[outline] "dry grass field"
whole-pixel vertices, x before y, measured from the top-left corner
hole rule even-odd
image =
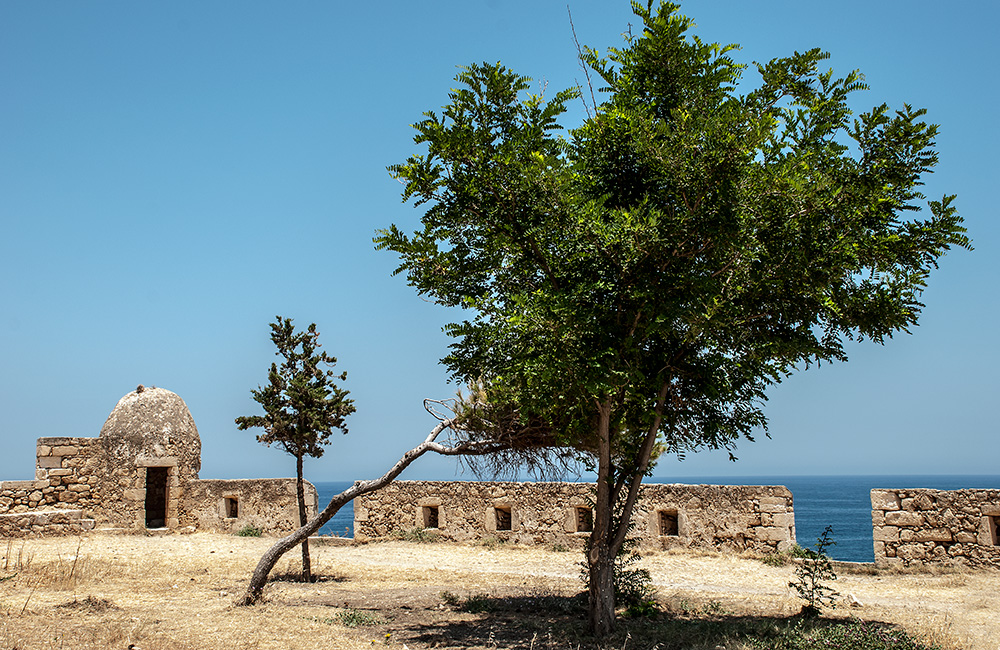
[[[768,566],[758,560],[711,553],[665,552],[650,554],[642,561],[652,574],[664,616],[623,622],[616,637],[597,644],[583,634],[578,551],[395,541],[351,546],[313,546],[313,566],[320,579],[312,585],[293,581],[295,551],[280,563],[262,606],[233,607],[259,557],[272,540],[200,533],[191,535],[139,536],[90,535],[80,538],[1,541],[0,550],[0,650],[69,649],[301,650],[385,646],[410,649],[441,648],[607,649],[670,648],[742,650],[741,633],[781,625],[802,606],[788,586],[794,568]],[[866,570],[843,572],[833,586],[845,597],[852,594],[861,607],[838,606],[829,616],[889,622],[902,626],[911,634],[950,649],[995,650],[1000,646],[1000,571],[889,573]]]

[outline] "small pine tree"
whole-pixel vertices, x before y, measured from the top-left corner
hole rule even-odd
[[[837,543],[831,539],[833,529],[828,525],[815,544],[814,549],[802,548],[802,560],[795,569],[796,580],[789,583],[789,587],[794,587],[800,596],[806,603],[802,610],[803,615],[814,616],[819,614],[822,606],[826,605],[835,606],[835,600],[839,593],[823,582],[837,579],[830,559],[826,553],[827,548]]]
[[[252,391],[252,396],[264,409],[265,415],[243,416],[235,419],[239,430],[259,427],[264,429],[264,433],[257,436],[257,440],[266,445],[276,444],[296,458],[297,478],[296,489],[299,513],[299,525],[304,526],[306,522],[303,479],[303,456],[320,457],[334,428],[347,433],[345,418],[356,410],[347,390],[336,385],[335,380],[346,381],[347,373],[336,374],[331,370],[322,368],[321,364],[333,367],[338,359],[316,350],[320,347],[315,324],[310,324],[306,332],[296,332],[291,319],[277,316],[275,322],[271,324],[271,339],[277,348],[276,354],[285,360],[280,366],[272,362],[268,385]],[[302,543],[302,576],[304,581],[311,582],[311,574],[308,540]]]

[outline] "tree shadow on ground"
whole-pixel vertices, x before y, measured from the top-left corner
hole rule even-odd
[[[609,637],[596,639],[586,633],[586,596],[582,594],[575,596],[524,596],[502,597],[476,596],[449,604],[455,610],[476,615],[476,619],[452,620],[418,623],[396,631],[396,639],[437,648],[536,650],[709,650],[744,646],[772,650],[796,650],[825,646],[813,645],[812,635],[842,637],[858,633],[853,629],[848,632],[838,629],[865,624],[878,631],[890,627],[880,623],[863,624],[855,620],[817,617],[741,615],[701,612],[692,613],[664,612],[648,617],[619,620],[617,631]]]

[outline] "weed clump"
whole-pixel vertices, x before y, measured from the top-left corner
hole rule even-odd
[[[251,524],[247,524],[233,534],[237,536],[244,537],[261,537],[263,533],[262,529]]]

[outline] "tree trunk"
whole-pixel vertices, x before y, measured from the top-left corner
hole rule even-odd
[[[597,637],[609,635],[615,628],[614,555],[612,547],[613,506],[611,464],[610,416],[611,408],[610,399],[606,399],[599,405],[598,438],[598,469],[594,523],[588,554],[588,623],[590,632]]]
[[[392,481],[415,460],[428,451],[446,455],[483,454],[496,452],[502,447],[477,444],[472,442],[449,447],[435,442],[436,437],[444,430],[454,425],[452,420],[445,420],[435,427],[424,442],[404,454],[388,472],[378,479],[367,481],[356,481],[352,487],[333,497],[327,506],[303,526],[288,536],[280,539],[264,553],[254,571],[244,595],[236,604],[243,606],[256,604],[261,600],[268,577],[274,566],[286,552],[305,541],[335,515],[343,506],[359,496],[380,489]]]
[[[297,477],[296,486],[300,528],[305,526],[307,522],[305,499],[304,495],[303,460],[303,453],[296,454]],[[310,554],[307,536],[302,542],[302,581],[308,583],[312,582]]]

